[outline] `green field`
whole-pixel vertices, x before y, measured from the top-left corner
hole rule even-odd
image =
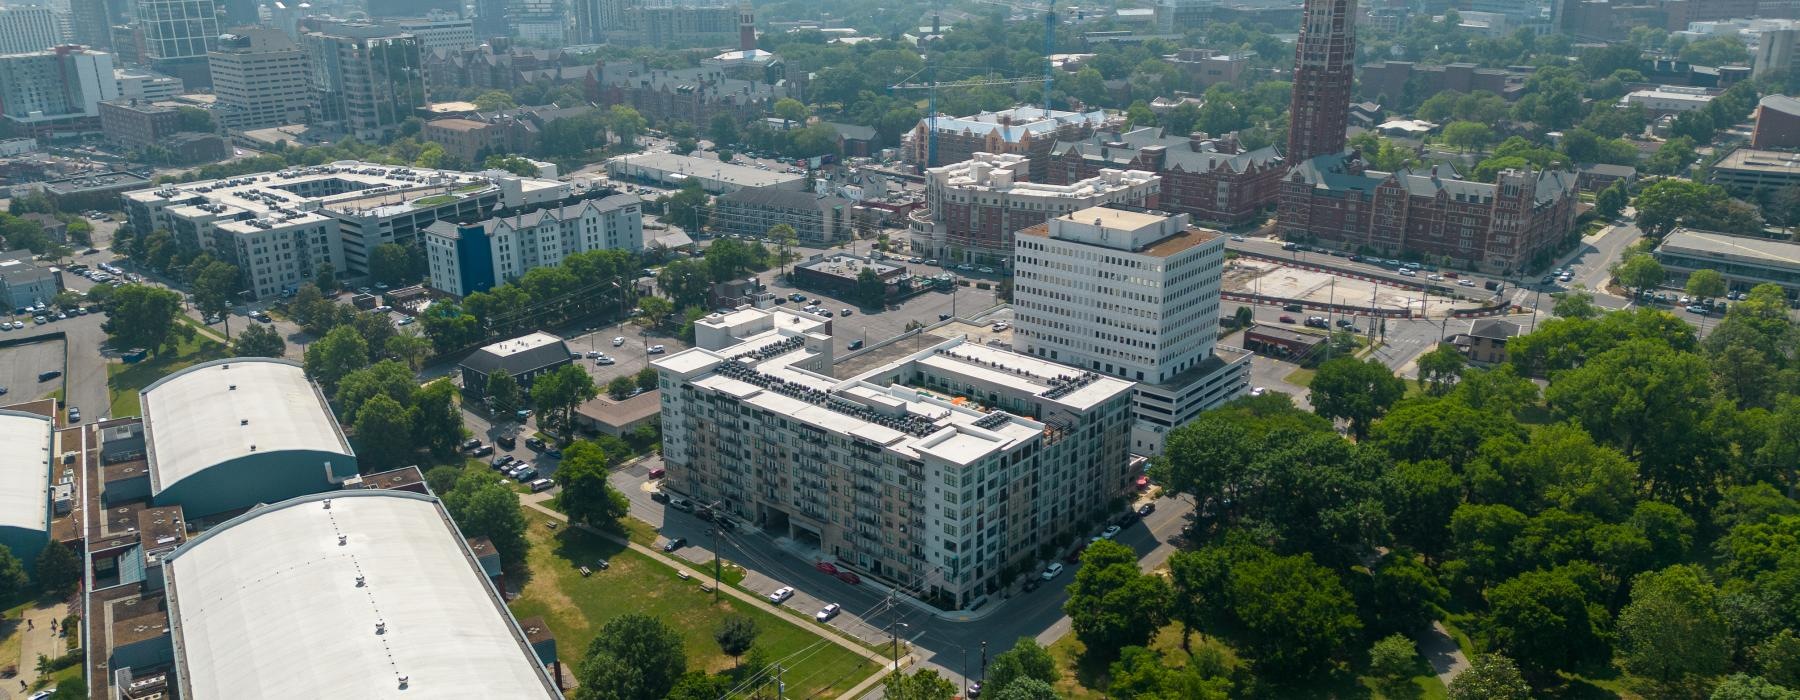
[[[733,667],[733,659],[720,653],[712,633],[728,614],[744,614],[756,620],[761,632],[756,644],[769,662],[782,662],[788,697],[835,698],[877,670],[875,663],[811,632],[727,596],[714,604],[711,594],[700,591],[698,580],[682,581],[664,565],[605,538],[559,524],[555,531],[548,528],[550,516],[527,509],[531,550],[528,556],[530,575],[519,597],[510,603],[516,617],[542,616],[557,637],[559,654],[565,662],[576,666],[598,629],[611,619],[627,612],[645,613],[669,623],[685,640],[689,670],[726,671]],[[583,577],[575,567],[579,564],[593,565],[600,557],[610,560],[611,568]]]
[[[138,416],[141,412],[138,393],[145,386],[171,373],[198,363],[228,356],[226,347],[220,343],[197,335],[192,338],[183,340],[175,352],[166,352],[160,356],[151,356],[136,364],[111,363],[107,365],[109,394],[111,401],[110,416],[115,417]]]

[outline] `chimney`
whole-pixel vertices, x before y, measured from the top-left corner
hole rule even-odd
[[[1166,160],[1166,150],[1164,146],[1160,145],[1151,145],[1142,147],[1139,151],[1141,158],[1152,171],[1161,171],[1164,167]]]
[[[941,34],[941,17],[935,12],[932,17],[932,34]]]
[[[1192,132],[1189,136],[1189,147],[1192,152],[1201,152],[1203,148],[1203,144],[1207,139],[1207,135],[1203,132]]]

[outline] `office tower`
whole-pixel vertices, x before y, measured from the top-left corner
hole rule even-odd
[[[308,67],[304,52],[282,32],[272,29],[245,29],[221,37],[215,50],[208,54],[217,100],[214,115],[226,129],[257,129],[305,121],[313,97],[308,82]]]
[[[110,48],[112,44],[111,26],[118,21],[119,15],[115,13],[115,5],[109,0],[71,0],[71,38],[74,43],[98,49]]]
[[[1112,205],[1076,211],[1023,230],[1014,237],[1014,351],[1133,382],[1133,453],[1159,454],[1168,431],[1248,391],[1250,354],[1216,347],[1225,243],[1225,234],[1191,225],[1187,215]]]
[[[1302,27],[1296,43],[1288,144],[1286,159],[1289,163],[1298,163],[1323,154],[1340,152],[1345,147],[1349,104],[1352,100],[1355,55],[1354,30],[1357,0],[1306,0],[1302,13]]]
[[[458,17],[452,13],[434,10],[422,17],[399,19],[391,22],[402,30],[413,35],[419,39],[422,54],[427,55],[439,51],[456,51],[475,48],[480,45],[473,28],[473,20]]]
[[[0,107],[9,121],[26,126],[48,126],[83,118],[98,118],[98,102],[118,98],[118,87],[113,72],[113,55],[102,52],[87,51],[78,47],[64,46],[49,50],[0,56]]]
[[[134,15],[143,34],[144,52],[148,59],[204,58],[220,33],[218,8],[214,0],[137,0]]]
[[[311,72],[311,81],[321,121],[338,123],[359,139],[377,141],[382,139],[427,102],[420,44],[415,36],[393,27],[367,24],[333,23],[301,36]]]

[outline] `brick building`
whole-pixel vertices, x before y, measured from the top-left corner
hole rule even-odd
[[[1194,80],[1197,90],[1204,90],[1218,84],[1239,84],[1250,68],[1250,60],[1253,54],[1231,54],[1210,49],[1186,48],[1166,58],[1170,63],[1187,73]]]
[[[1761,99],[1755,114],[1755,128],[1752,135],[1752,149],[1791,149],[1800,148],[1800,99],[1783,95],[1770,95]]]
[[[1098,129],[1119,126],[1117,118],[1108,116],[1104,111],[1081,113],[1051,110],[1047,113],[1040,108],[1018,107],[1010,110],[982,113],[966,117],[938,117],[933,126],[931,118],[923,119],[905,138],[907,142],[902,151],[905,162],[923,168],[953,164],[968,160],[976,153],[1025,155],[1030,161],[1030,177],[1041,181],[1047,172],[1047,166],[1057,141],[1076,141],[1088,138]],[[930,140],[927,133],[935,127],[937,152],[935,160],[929,158]]]
[[[1439,92],[1452,91],[1467,93],[1478,91],[1490,92],[1510,100],[1516,99],[1523,92],[1526,75],[1520,72],[1500,69],[1482,68],[1472,63],[1457,63],[1442,65],[1423,65],[1408,61],[1388,61],[1360,67],[1359,95],[1364,98],[1390,104],[1403,99],[1410,93],[1420,101]]]
[[[141,102],[137,100],[118,100],[99,103],[99,114],[103,134],[107,141],[128,148],[138,149],[158,144],[163,138],[178,131],[179,114],[175,104],[164,102]]]
[[[589,97],[604,107],[621,104],[631,106],[651,121],[680,121],[704,128],[716,114],[730,114],[744,121],[757,118],[770,109],[775,101],[783,97],[797,96],[785,82],[775,84],[729,77],[721,66],[713,66],[685,69],[658,69],[641,62],[611,62],[603,65],[589,84]]]
[[[1097,176],[1067,184],[1050,184],[1028,181],[1030,162],[1025,155],[976,153],[967,161],[927,170],[926,180],[927,209],[913,211],[909,226],[912,253],[953,263],[992,265],[1005,269],[1011,266],[1014,233],[1060,215],[1107,204],[1123,204],[1147,208],[1158,208],[1161,180],[1154,173],[1138,170],[1103,169]]]
[[[1151,127],[1125,132],[1103,132],[1081,142],[1058,142],[1046,181],[1052,184],[1069,184],[1097,176],[1105,168],[1149,171],[1162,177],[1161,209],[1187,214],[1200,221],[1232,226],[1254,222],[1262,211],[1275,203],[1287,164],[1272,146],[1245,153],[1233,137],[1210,139],[1204,134],[1192,134],[1186,137],[1165,136],[1161,128]]]
[[[1575,172],[1503,170],[1497,184],[1463,181],[1447,170],[1384,172],[1369,170],[1356,154],[1328,154],[1297,164],[1281,187],[1278,233],[1289,240],[1318,240],[1353,250],[1367,250],[1390,256],[1414,256],[1501,273],[1522,269],[1549,252],[1571,231],[1578,206]]]
[[[717,197],[713,213],[712,228],[715,234],[763,237],[776,225],[786,224],[794,228],[799,245],[827,246],[850,238],[853,230],[850,218],[854,203],[845,198],[773,187],[747,187]]]
[[[1286,155],[1294,163],[1321,155],[1342,152],[1347,142],[1347,107],[1350,103],[1355,64],[1355,0],[1306,0],[1302,12],[1300,32],[1296,41],[1289,132]]]

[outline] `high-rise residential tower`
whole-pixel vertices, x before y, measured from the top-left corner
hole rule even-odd
[[[1306,0],[1302,16],[1302,25],[1296,44],[1288,145],[1286,160],[1291,163],[1299,163],[1319,155],[1342,151],[1346,144],[1348,107],[1352,99],[1355,54],[1354,35],[1357,0]]]
[[[300,122],[310,113],[312,95],[308,81],[308,64],[301,48],[278,29],[243,29],[223,36],[217,41],[217,48],[208,55],[217,99],[214,114],[227,129],[256,129]]]
[[[391,26],[345,23],[333,23],[302,35],[302,44],[307,53],[319,116],[323,121],[336,122],[360,139],[375,140],[384,138],[427,102],[420,43],[416,36]]]
[[[42,51],[67,42],[68,37],[64,35],[58,21],[57,15],[49,6],[29,6],[19,5],[0,7],[0,54],[12,54]]]

